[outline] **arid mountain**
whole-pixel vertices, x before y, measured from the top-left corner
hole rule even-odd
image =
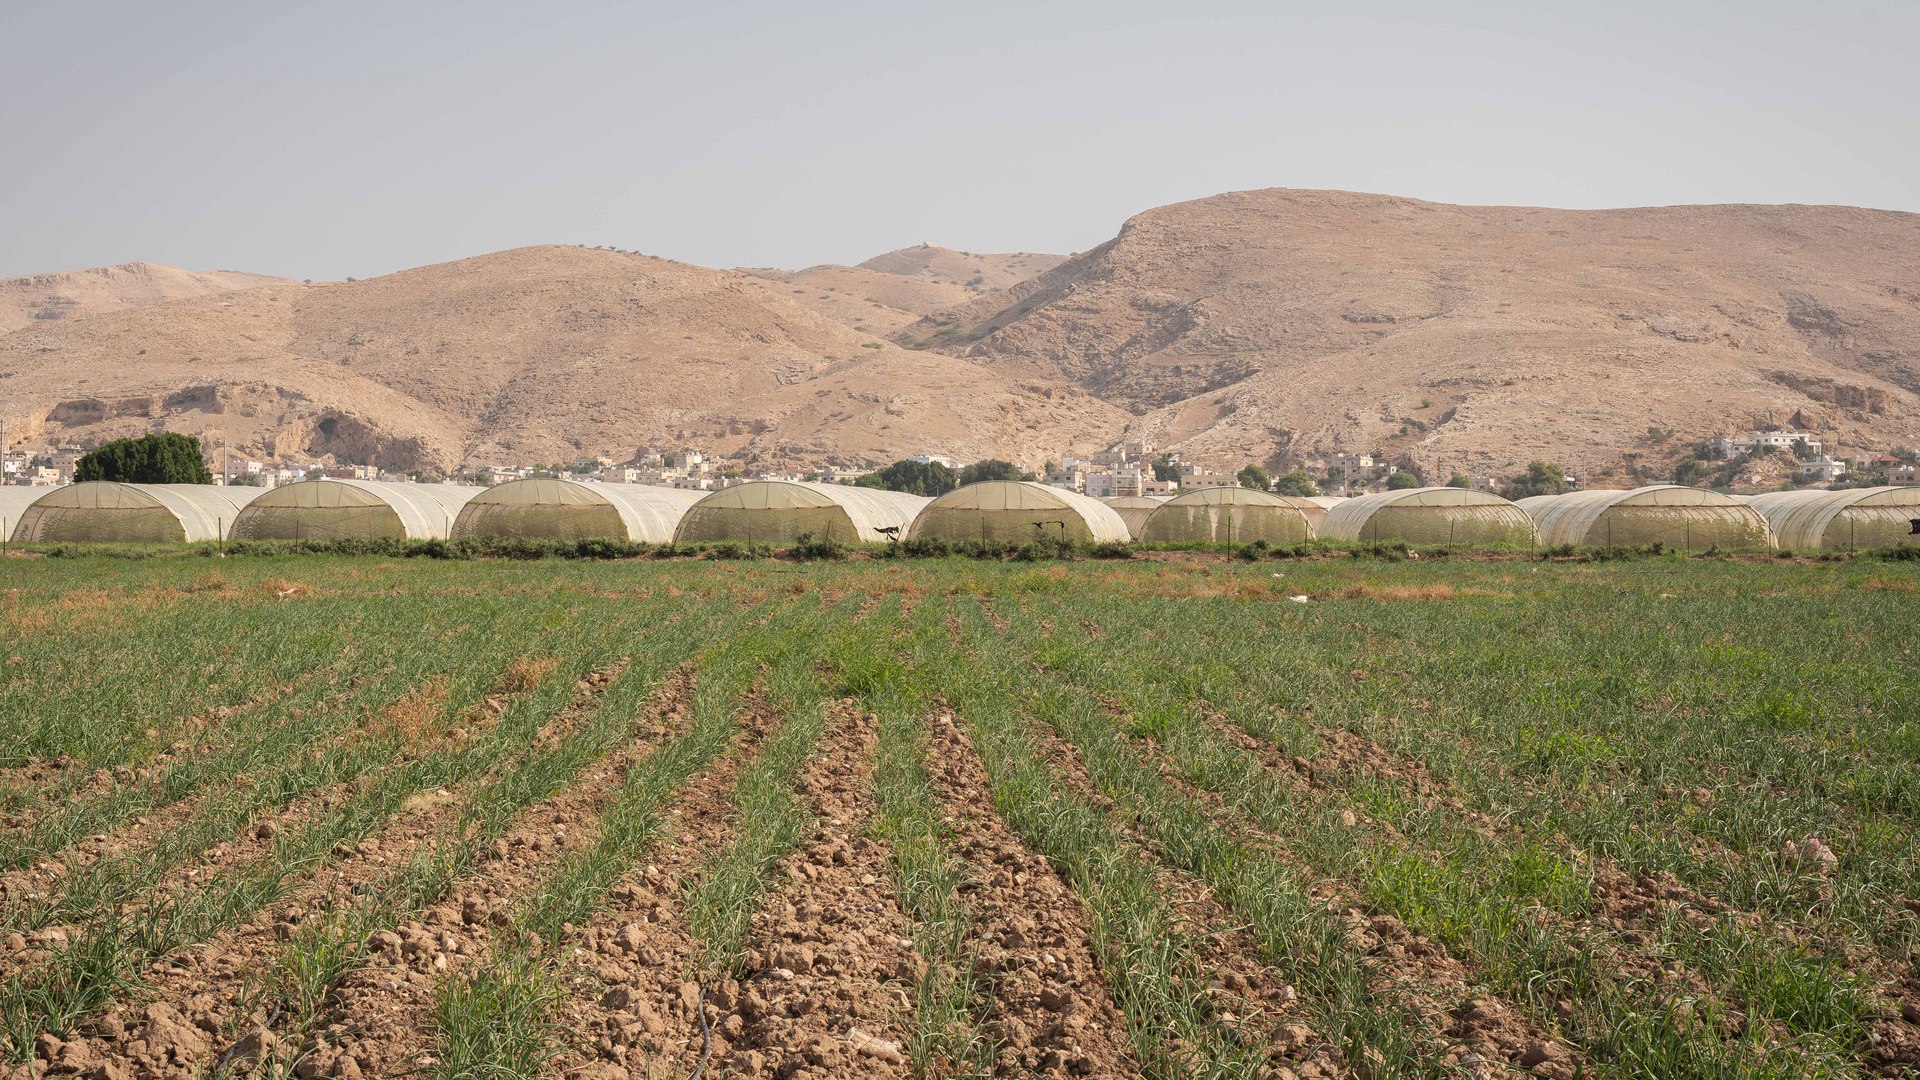
[[[242,452],[288,457],[314,454],[399,467],[633,455],[637,448],[692,445],[757,461],[876,463],[923,451],[1039,460],[1070,443],[1091,450],[1125,420],[1122,412],[1077,390],[1019,383],[938,353],[910,352],[821,316],[741,276],[620,252],[539,246],[417,269],[357,283],[276,286],[37,327],[0,336],[0,404],[16,437],[41,441],[94,440],[155,429],[222,433]]]
[[[1920,445],[1920,215],[1835,207],[1706,206],[1604,211],[1449,206],[1366,194],[1276,190],[1224,195],[1140,214],[1110,243],[1062,262],[1045,255],[973,255],[922,245],[846,267],[725,273],[624,252],[558,247],[524,248],[343,285],[276,284],[76,318],[40,319],[0,337],[0,407],[15,443],[87,442],[159,428],[224,434],[238,451],[285,458],[321,455],[400,466],[568,459],[690,444],[761,463],[876,463],[919,451],[1040,462],[1134,435],[1217,465],[1288,465],[1342,450],[1383,452],[1443,481],[1451,473],[1506,475],[1541,457],[1602,483],[1668,475],[1672,461],[1708,435],[1770,422],[1820,430],[1845,451]]]
[[[798,272],[744,267],[739,272],[764,280],[802,304],[867,333],[891,334],[934,312],[964,304],[1051,269],[1063,261],[1063,256],[1026,253],[1000,254],[971,254],[924,244],[880,255],[854,267],[824,263]]]
[[[196,272],[145,262],[0,280],[0,334],[48,322],[62,321],[182,299],[285,283],[285,279],[228,271]]]
[[[1336,450],[1379,450],[1421,464],[1430,475],[1510,472],[1531,458],[1556,459],[1585,474],[1670,457],[1704,435],[1770,421],[1818,428],[1849,449],[1920,444],[1920,215],[1822,206],[1708,206],[1599,211],[1457,206],[1338,192],[1274,190],[1230,194],[1149,211],[1129,221],[1115,240],[1009,290],[921,320],[897,339],[965,358],[1020,379],[1078,386],[1135,414],[1130,432],[1209,460],[1286,463]]]

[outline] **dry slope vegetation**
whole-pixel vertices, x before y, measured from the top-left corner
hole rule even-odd
[[[185,556],[141,561],[18,561],[0,636],[0,1045],[13,1076],[581,1076],[1840,1077],[1909,1075],[1919,1059],[1920,751],[1911,705],[1916,576],[1890,564],[1438,564],[1145,562],[1039,568],[966,562],[485,564]],[[1842,626],[1830,650],[1803,641]]]

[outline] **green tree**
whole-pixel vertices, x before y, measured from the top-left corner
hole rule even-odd
[[[1031,474],[1025,473],[1017,466],[1004,460],[996,459],[989,459],[967,465],[960,472],[958,482],[960,486],[987,481],[1014,481],[1032,478]]]
[[[1171,453],[1162,453],[1151,460],[1151,468],[1155,480],[1161,482],[1178,481],[1180,472],[1179,465],[1174,461]]]
[[[1386,486],[1388,490],[1399,490],[1417,488],[1423,484],[1416,474],[1405,471],[1394,471],[1387,479]]]
[[[1453,488],[1464,489],[1471,489],[1471,481],[1467,476],[1460,474],[1454,474],[1449,480],[1446,486]]]
[[[1501,493],[1505,498],[1516,499],[1540,495],[1556,495],[1566,493],[1565,471],[1559,464],[1535,460],[1529,463],[1526,472],[1503,487]]]
[[[1252,464],[1247,464],[1236,474],[1236,478],[1241,486],[1258,490],[1266,490],[1271,483],[1270,478],[1266,471],[1258,465]]]
[[[1274,479],[1272,490],[1279,495],[1297,497],[1311,497],[1321,493],[1305,469],[1297,468]]]
[[[959,484],[954,471],[941,463],[901,460],[874,472],[862,475],[854,481],[856,486],[909,493],[929,497],[937,497],[954,489]]]
[[[1703,462],[1693,459],[1689,459],[1679,463],[1675,470],[1674,477],[1674,483],[1684,486],[1691,486],[1699,480],[1705,472],[1706,468]]]
[[[176,433],[164,433],[111,441],[82,456],[76,464],[75,477],[77,482],[100,481],[155,484],[213,484],[213,476],[206,464],[198,438]]]

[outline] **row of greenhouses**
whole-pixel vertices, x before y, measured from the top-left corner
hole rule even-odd
[[[1680,550],[1719,548],[1867,549],[1920,542],[1920,487],[1790,491],[1743,497],[1672,485],[1539,496],[1512,502],[1486,492],[1450,487],[1413,488],[1348,498],[1298,498],[1238,487],[1199,489],[1176,496],[1098,499],[1034,482],[993,481],[968,485],[934,499],[860,487],[787,481],[755,481],[712,492],[548,478],[519,480],[489,488],[320,479],[273,488],[85,483],[52,489],[0,488],[0,537],[19,542],[510,538],[566,541],[605,537],[650,543],[790,543],[804,537],[844,544],[912,539],[1007,542],[1052,538],[1092,542],[1294,544],[1313,539],[1402,542],[1419,545],[1642,546],[1657,544]]]

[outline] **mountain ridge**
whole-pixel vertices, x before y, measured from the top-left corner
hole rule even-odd
[[[1584,211],[1451,204],[1341,192],[1267,188],[1168,205],[1130,217],[1112,240],[1074,256],[979,255],[919,244],[848,266],[720,271],[632,253],[547,245],[473,257],[354,283],[276,284],[31,325],[0,336],[0,407],[15,432],[80,441],[160,427],[226,429],[263,455],[368,455],[438,467],[606,454],[621,459],[643,445],[701,445],[744,462],[869,464],[918,452],[1039,462],[1138,437],[1226,466],[1254,460],[1278,468],[1344,451],[1374,451],[1433,475],[1507,475],[1535,457],[1559,461],[1591,478],[1637,479],[1707,436],[1769,420],[1814,428],[1842,449],[1920,445],[1920,215],[1849,207],[1739,204]]]

